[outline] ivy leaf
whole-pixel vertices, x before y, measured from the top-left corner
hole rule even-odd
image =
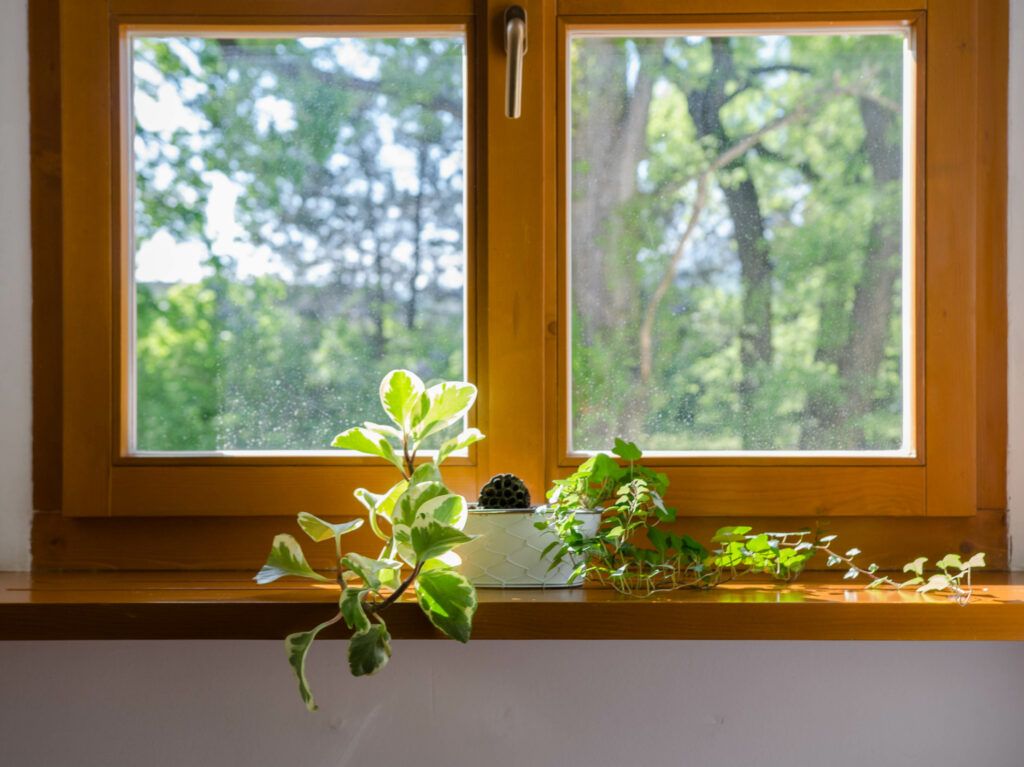
[[[903,567],[903,572],[913,572],[918,576],[922,576],[924,566],[927,561],[927,557],[920,557],[910,562],[906,563]]]
[[[347,626],[358,634],[367,631],[371,625],[370,621],[363,607],[363,598],[369,592],[368,588],[362,590],[349,588],[344,591],[339,603],[342,616]]]
[[[348,658],[351,672],[353,676],[373,675],[386,665],[391,656],[390,636],[383,624],[375,624],[365,631],[355,634],[350,640],[348,648]]]
[[[383,458],[402,470],[402,463],[396,454],[393,447],[386,436],[379,433],[363,427],[353,427],[337,435],[332,443],[332,447],[354,451]]]
[[[473,540],[476,536],[470,536],[455,527],[442,524],[432,520],[425,521],[422,525],[418,519],[410,534],[410,543],[418,561],[439,557],[454,547]]]
[[[436,569],[421,573],[417,581],[416,590],[419,605],[433,625],[450,637],[464,643],[469,640],[472,624],[472,619],[477,606],[476,592],[468,580],[461,574],[451,569]]]
[[[963,568],[966,569],[980,567],[985,567],[985,552],[978,552],[971,557],[967,562],[963,564]]]
[[[613,453],[624,461],[631,462],[639,461],[642,456],[641,450],[632,442],[625,442],[619,438],[615,438],[614,443]]]
[[[357,529],[363,525],[363,519],[355,519],[348,522],[335,524],[327,522],[305,511],[298,513],[298,524],[314,542],[320,542],[343,535]]]
[[[379,394],[383,409],[396,425],[405,431],[410,431],[414,407],[424,391],[424,385],[422,381],[416,374],[404,369],[392,371],[385,376],[380,385]]]
[[[913,585],[924,583],[924,578],[920,576],[916,576],[901,583],[898,588],[902,589],[902,588]]]
[[[728,526],[720,528],[712,538],[711,541],[715,543],[739,541],[745,540],[744,536],[753,528],[746,526]]]
[[[434,461],[435,465],[441,464],[451,453],[465,448],[485,438],[478,428],[470,428],[465,430],[458,435],[442,443],[437,456]]]
[[[941,590],[947,588],[950,584],[949,578],[943,574],[933,574],[926,583],[918,588],[916,592],[925,593]]]
[[[941,569],[948,569],[954,567],[962,569],[963,568],[963,564],[959,556],[951,553],[947,555],[940,560],[936,562],[936,566]]]
[[[316,572],[309,566],[297,541],[290,534],[278,534],[273,541],[271,551],[265,563],[254,579],[258,584],[266,584],[288,575],[303,577],[329,583],[331,579],[325,577]]]
[[[845,557],[854,557],[862,552],[857,548],[852,548],[846,552]]]
[[[854,567],[850,567],[844,576],[844,579],[854,579],[859,575],[859,571]]]
[[[315,713],[318,709],[308,683],[305,671],[305,665],[308,652],[313,641],[321,630],[336,621],[332,619],[321,624],[310,631],[295,633],[286,637],[285,644],[288,661],[297,679],[300,695],[309,711]]]
[[[664,554],[669,547],[670,541],[669,535],[662,531],[656,528],[648,528],[647,533],[649,539],[651,543],[660,553]]]

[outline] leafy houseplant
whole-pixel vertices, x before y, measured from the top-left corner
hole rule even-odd
[[[385,376],[380,387],[381,404],[394,425],[368,423],[346,430],[334,439],[332,446],[382,458],[395,466],[402,477],[381,495],[359,488],[354,496],[365,506],[371,529],[384,543],[377,559],[354,553],[342,554],[341,536],[362,526],[362,519],[336,525],[300,511],[297,523],[314,542],[334,541],[337,566],[335,579],[325,577],[310,567],[298,542],[289,534],[276,535],[269,557],[254,580],[264,585],[288,574],[323,582],[336,581],[341,590],[337,615],[310,630],[286,637],[287,656],[296,676],[302,698],[311,712],[317,709],[305,674],[305,658],[316,635],[325,628],[342,620],[353,632],[348,649],[349,670],[356,676],[377,673],[391,656],[390,636],[381,614],[413,585],[419,606],[434,626],[453,639],[468,642],[477,601],[474,586],[452,566],[459,562],[452,549],[473,539],[463,531],[467,516],[467,502],[443,485],[439,467],[449,455],[484,438],[478,429],[467,429],[442,443],[433,460],[416,465],[417,454],[426,439],[459,422],[475,402],[477,388],[465,382],[443,382],[428,388],[413,372],[398,369]]]
[[[559,537],[554,563],[569,555],[581,560],[572,577],[583,576],[626,594],[643,596],[683,588],[707,589],[749,575],[767,575],[777,580],[793,581],[817,552],[827,556],[827,566],[847,566],[846,579],[866,575],[873,579],[866,588],[916,586],[919,593],[944,592],[964,605],[971,596],[971,570],[985,566],[985,553],[979,552],[965,562],[952,553],[934,563],[941,572],[925,577],[926,558],[920,557],[902,568],[912,576],[903,582],[880,574],[878,565],[859,566],[854,559],[861,552],[855,548],[841,554],[831,548],[837,536],[803,530],[792,532],[753,532],[750,526],[721,527],[710,542],[716,545],[709,549],[691,537],[661,530],[660,523],[675,521],[676,510],[666,507],[662,499],[668,485],[667,476],[636,464],[643,455],[635,444],[616,439],[613,453],[627,465],[621,466],[609,455],[601,453],[590,458],[570,477],[556,481],[549,495],[553,512],[552,526]],[[576,515],[579,508],[603,508],[601,523],[593,535],[584,530]]]

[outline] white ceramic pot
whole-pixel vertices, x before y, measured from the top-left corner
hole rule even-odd
[[[578,586],[583,582],[582,576],[569,583],[569,577],[579,563],[566,557],[554,569],[549,569],[557,548],[542,557],[542,552],[557,538],[551,530],[538,530],[533,523],[549,517],[543,506],[537,509],[518,509],[496,510],[470,509],[464,532],[481,537],[458,547],[457,552],[463,561],[459,569],[477,588],[544,588]],[[583,522],[584,535],[593,535],[597,530],[601,514],[597,511],[577,511],[575,516]]]

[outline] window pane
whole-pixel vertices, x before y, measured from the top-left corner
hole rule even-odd
[[[659,451],[908,451],[908,317],[904,289],[910,273],[904,126],[906,36],[896,32],[880,34],[696,35],[616,37],[575,32],[570,39],[569,266],[571,310],[571,450],[606,450],[618,435]]]
[[[377,389],[384,372],[397,366],[412,369],[427,381],[465,378],[464,125],[464,40],[446,36],[293,38],[137,37],[133,39],[135,356],[135,451],[323,450],[343,427],[380,418]]]

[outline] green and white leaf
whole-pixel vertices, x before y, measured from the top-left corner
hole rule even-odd
[[[477,606],[476,592],[471,583],[462,574],[450,569],[434,569],[420,574],[416,588],[418,601],[421,608],[433,624],[448,636],[461,642],[467,642],[470,637],[473,616]]]
[[[397,501],[408,488],[408,483],[405,479],[396,483],[386,494],[375,494],[363,488],[359,488],[354,491],[354,496],[368,509],[368,517],[371,527],[376,535],[383,540],[387,540],[388,536],[381,530],[377,518],[382,517],[390,523],[393,515],[393,511]]]
[[[478,393],[474,385],[464,382],[443,382],[429,388],[426,393],[430,405],[419,422],[413,426],[413,439],[418,443],[435,432],[441,431],[462,418],[472,406]]]
[[[963,564],[963,569],[985,567],[985,552],[978,552],[971,557],[968,561]]]
[[[321,624],[310,631],[291,634],[285,638],[286,651],[289,663],[297,679],[300,695],[310,713],[318,710],[307,679],[305,669],[307,655],[313,641],[319,632],[325,627],[334,623],[336,619],[332,619]]]
[[[273,541],[271,551],[265,563],[254,579],[257,583],[262,584],[270,583],[282,577],[290,575],[326,582],[332,580],[314,571],[307,562],[300,546],[293,536],[286,534],[278,534]]]
[[[927,557],[920,557],[910,562],[906,563],[903,567],[903,572],[913,572],[918,576],[922,576],[924,566],[927,561]]]
[[[424,385],[422,381],[416,374],[404,369],[400,369],[389,372],[382,381],[379,390],[380,399],[384,410],[391,419],[404,431],[409,431],[412,426],[412,419],[415,407],[424,391]]]
[[[330,523],[304,511],[298,513],[298,524],[314,542],[320,542],[335,538],[357,529],[363,525],[363,519],[356,519],[343,523]]]
[[[429,499],[417,509],[417,518],[426,518],[461,530],[465,526],[468,516],[468,507],[465,499],[459,495],[450,493]]]
[[[442,444],[434,461],[435,465],[439,465],[450,455],[456,451],[461,450],[485,438],[478,428],[468,428],[455,437],[447,440]]]
[[[388,570],[400,570],[402,565],[399,561],[385,558],[375,559],[351,552],[342,557],[342,565],[362,580],[366,587],[377,591],[383,585],[380,575],[381,571]]]
[[[401,470],[403,469],[402,461],[396,454],[394,448],[386,436],[378,432],[362,427],[353,427],[337,435],[332,443],[332,447],[354,451],[382,458],[388,461]]]
[[[365,631],[354,635],[350,640],[348,648],[348,658],[351,672],[353,676],[373,675],[386,665],[391,656],[390,636],[385,627],[382,623],[373,625]]]
[[[936,562],[936,566],[941,569],[958,568],[958,569],[963,567],[962,561],[959,555],[953,554],[951,553]]]
[[[457,528],[449,525],[444,525],[432,520],[425,520],[417,519],[410,532],[410,544],[414,552],[417,562],[442,556],[448,552],[454,547],[473,540],[476,536],[470,536]]]
[[[916,592],[923,593],[927,593],[933,591],[938,591],[947,588],[950,584],[949,578],[943,574],[933,574],[926,583],[918,588]]]
[[[361,589],[349,588],[344,591],[339,603],[342,616],[347,626],[357,633],[364,632],[370,628],[371,623],[363,608],[363,599],[370,589]]]

